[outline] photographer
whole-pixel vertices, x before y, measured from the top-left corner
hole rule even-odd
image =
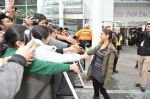
[[[139,38],[138,56],[139,55],[138,61],[139,71],[140,69],[139,76],[139,83],[136,84],[136,87],[140,87],[141,91],[144,92],[145,92],[146,86],[146,82],[148,70],[146,69],[148,69],[150,65],[150,60],[149,62],[150,58],[150,23],[147,23],[146,27],[146,31],[142,33],[140,33]]]
[[[139,50],[140,44],[143,38],[142,39],[142,35],[145,30],[145,28],[141,27],[137,28],[134,28],[132,29],[130,34],[128,38],[128,45],[131,46],[135,46],[136,44],[137,48],[137,53],[139,56]],[[138,61],[136,61],[135,69],[136,68],[138,68]]]
[[[128,38],[128,44],[129,46],[133,46],[137,43],[136,39],[137,41],[137,36],[139,32],[137,28],[136,27],[131,30],[130,31]]]

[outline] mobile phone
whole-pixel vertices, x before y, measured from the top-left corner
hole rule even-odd
[[[24,42],[25,46],[29,41],[30,43],[31,37],[31,33],[29,29],[27,30],[25,30],[24,35]]]
[[[16,12],[17,11],[17,7],[13,6],[12,5],[12,10],[13,8]]]

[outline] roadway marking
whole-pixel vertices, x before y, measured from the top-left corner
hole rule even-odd
[[[145,92],[141,92],[140,88],[139,90],[107,90],[108,93],[114,93],[118,94],[116,93],[123,94],[137,94],[142,93],[140,94],[145,93],[150,93],[150,90],[146,90]],[[81,88],[77,89],[79,88],[74,89],[78,92],[80,92],[80,91],[84,93],[85,91],[85,93],[91,91],[93,92],[93,86],[84,86],[84,88]]]

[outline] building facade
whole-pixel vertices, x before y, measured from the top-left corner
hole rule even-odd
[[[109,23],[113,24],[114,23],[118,23],[122,25],[120,26],[139,26],[146,23],[148,21],[150,21],[150,0],[114,0],[114,2],[113,4],[108,1],[110,0],[103,0],[102,9],[103,14],[102,19],[103,17],[103,23]],[[87,22],[91,21],[92,7],[92,0],[63,0],[63,8],[62,10],[64,14],[63,19],[64,17],[64,25],[69,26],[71,27],[73,31],[77,29],[83,27],[81,26]],[[34,13],[38,12],[44,14],[48,19],[52,19],[56,25],[57,23],[58,25],[59,15],[59,0],[15,0],[15,5],[18,9],[17,11],[18,19],[22,19],[27,16],[31,16],[32,17]],[[1,0],[0,2],[0,6],[3,7],[4,7],[6,3],[8,3],[9,0]],[[109,6],[105,6],[106,3],[110,3],[110,5]],[[110,15],[108,14],[112,12],[112,11],[114,12]]]

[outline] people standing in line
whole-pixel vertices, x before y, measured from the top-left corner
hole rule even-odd
[[[12,20],[7,16],[3,13],[0,13],[0,56],[4,53],[7,47],[7,44],[5,43],[4,36],[5,32],[9,26],[13,24]]]
[[[79,72],[78,66],[76,64],[68,65],[70,64],[55,63],[44,61],[39,60],[35,58],[34,59],[32,62],[31,66],[29,68],[25,68],[25,72],[30,73],[38,74],[43,75],[50,75],[64,72],[65,71],[73,70],[74,71]],[[21,47],[22,44],[24,44],[24,33],[27,28],[26,26],[18,25],[13,25],[9,27],[5,33],[5,39],[8,45],[8,47],[4,54],[3,54],[2,58],[4,58],[12,55],[15,54],[16,50]],[[13,39],[12,37],[13,35]]]
[[[34,26],[31,31],[32,35],[35,39],[38,39],[41,45],[37,47],[36,48],[33,55],[35,59],[36,58],[40,60],[53,62],[64,63],[77,61],[81,61],[79,60],[82,59],[82,56],[76,53],[77,51],[78,53],[78,49],[72,48],[70,46],[70,51],[69,49],[67,50],[66,48],[61,50],[62,49],[58,49],[56,48],[58,47],[54,46],[47,45],[49,41],[51,38],[51,36],[52,28],[44,27],[46,26],[36,25],[38,26]],[[70,53],[64,53],[66,52],[72,52]],[[73,52],[75,53],[72,53]]]
[[[61,35],[60,36],[61,30],[63,28],[58,27],[60,26],[54,25],[49,26],[53,28],[56,30],[55,33],[55,38],[51,39],[52,40],[48,43],[51,45],[54,45],[58,47],[59,48],[63,48],[61,47],[65,48],[71,46],[71,45],[72,44],[76,44],[76,41],[71,37],[65,37]],[[32,17],[26,18],[25,19],[23,25],[24,25],[31,29],[32,27],[36,25],[40,25],[47,26],[47,23],[46,16],[42,15],[44,14],[37,13],[35,14],[34,15],[32,19]],[[71,43],[71,44],[68,44],[61,41],[59,40],[64,40]]]
[[[53,21],[51,19],[47,19],[46,22],[46,26],[48,27],[53,25]]]
[[[1,67],[0,65],[0,86],[1,84],[0,88],[1,92],[0,93],[0,99],[13,99],[15,95],[16,95],[20,88],[21,83],[24,69],[24,65],[25,67],[27,63],[26,62],[30,60],[31,60],[33,52],[35,48],[34,42],[33,40],[25,46],[23,46],[17,50],[15,54],[10,57],[5,58],[1,58],[0,63]]]
[[[9,0],[8,6],[7,4],[5,8],[6,9],[0,9],[0,31],[4,31],[8,28],[9,24],[13,23],[11,22],[14,21],[13,18],[13,16],[14,18],[13,13],[15,10],[13,6],[14,4],[14,0]]]
[[[94,48],[90,50],[86,53],[83,55],[85,55],[85,59],[92,55],[94,55],[93,59],[90,66],[89,65],[88,74],[87,72],[88,77],[92,79],[93,83],[94,90],[94,94],[93,99],[100,99],[99,96],[99,91],[100,89],[100,93],[104,96],[104,99],[110,99],[110,98],[106,90],[106,89],[108,86],[110,82],[112,76],[113,68],[113,64],[115,57],[117,54],[117,52],[114,46],[111,42],[112,38],[112,33],[109,29],[106,29],[102,30],[100,38],[102,38],[99,40],[101,40],[99,44]]]
[[[139,71],[140,69],[139,74],[139,83],[136,84],[136,87],[140,87],[141,91],[144,92],[145,92],[146,88],[147,80],[148,70],[150,66],[150,23],[147,23],[146,27],[146,31],[142,33],[141,34],[140,38],[141,38],[140,46],[138,48],[138,54],[139,56],[138,61]]]
[[[69,30],[68,28],[64,28],[62,32],[62,36],[63,35],[68,37],[70,35]]]
[[[4,14],[0,14],[0,27],[1,31],[6,31],[6,30],[9,26],[13,24],[12,20],[9,18],[11,17],[9,17]]]
[[[84,28],[79,30],[74,36],[74,38],[80,39],[79,40],[79,46],[80,46],[85,49],[85,46],[90,47],[92,42],[92,30],[90,30],[90,24],[85,24]]]
[[[116,71],[116,66],[118,61],[119,55],[122,48],[122,42],[123,38],[120,32],[120,27],[115,27],[113,35],[113,39],[112,42],[116,48],[118,53],[118,57],[115,57],[113,67],[113,73],[118,73],[117,69]]]

